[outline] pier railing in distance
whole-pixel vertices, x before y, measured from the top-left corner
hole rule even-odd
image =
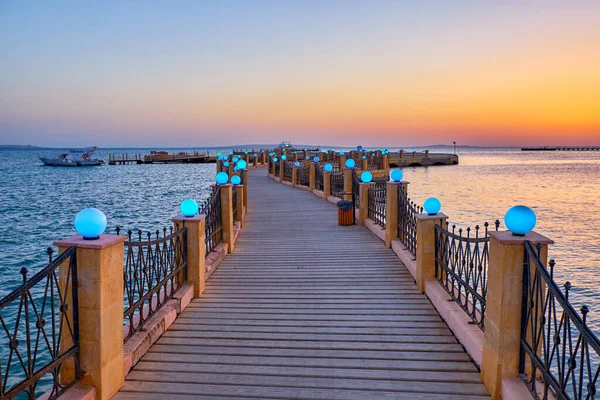
[[[417,226],[416,215],[423,212],[423,207],[419,206],[409,199],[401,184],[397,186],[398,194],[398,238],[412,255],[416,257],[417,245]]]
[[[539,398],[576,399],[596,399],[596,387],[600,373],[600,341],[587,324],[586,320],[589,308],[585,305],[580,308],[581,314],[576,311],[569,299],[569,293],[572,287],[570,282],[565,282],[563,291],[554,279],[555,260],[550,260],[547,267],[540,260],[540,247],[526,240],[524,253],[523,296],[521,334],[521,353],[519,371],[524,378],[531,392]]]
[[[146,322],[170,299],[186,280],[187,250],[186,227],[180,227],[174,233],[171,227],[169,235],[165,227],[161,233],[158,229],[154,234],[148,232],[144,235],[143,231],[138,231],[135,240],[132,230],[128,231],[128,240],[124,242],[125,250],[124,281],[124,299],[125,343],[137,331],[141,330]]]
[[[51,386],[48,399],[55,399],[80,379],[82,372],[80,368],[80,359],[76,248],[70,247],[56,258],[52,259],[53,250],[48,248],[49,264],[29,279],[27,277],[28,272],[26,268],[21,269],[23,283],[0,301],[0,379],[0,398],[9,399],[24,393],[24,398],[33,399],[41,395],[38,385]],[[69,368],[68,377],[64,371],[68,363]]]
[[[435,277],[442,287],[481,330],[485,329],[486,294],[487,290],[487,274],[489,262],[489,240],[488,231],[489,225],[486,221],[483,231],[478,224],[473,231],[470,227],[456,231],[456,224],[450,228],[448,223],[441,222],[435,226]],[[499,225],[499,220],[496,225],[496,231]]]
[[[382,186],[376,186],[368,189],[368,217],[375,223],[385,229],[386,223],[386,186],[384,185]]]

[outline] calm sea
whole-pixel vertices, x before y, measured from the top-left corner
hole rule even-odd
[[[459,148],[460,164],[456,166],[442,166],[404,169],[404,178],[409,181],[409,196],[421,204],[429,196],[438,197],[451,222],[463,227],[501,220],[507,209],[513,205],[524,204],[534,208],[538,217],[537,231],[557,241],[550,249],[550,256],[557,261],[556,273],[559,283],[568,279],[573,283],[575,304],[589,304],[594,325],[600,329],[600,308],[596,304],[600,296],[600,239],[597,225],[600,221],[600,152],[522,152],[517,149],[475,149]],[[0,297],[12,290],[20,281],[19,270],[24,267],[36,272],[46,261],[44,250],[55,240],[74,234],[73,219],[80,208],[95,207],[105,211],[109,222],[108,230],[112,232],[117,225],[127,229],[155,230],[170,225],[170,217],[176,214],[180,201],[188,197],[201,200],[207,197],[214,175],[214,164],[108,166],[89,168],[55,168],[42,166],[37,157],[38,153],[52,154],[56,151],[24,150],[0,150],[0,269]],[[107,160],[109,152],[123,153],[135,151],[122,149],[98,150],[97,155]],[[451,147],[435,151],[452,152]]]

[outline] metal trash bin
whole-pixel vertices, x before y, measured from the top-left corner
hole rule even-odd
[[[352,201],[345,200],[341,200],[337,202],[338,210],[338,225],[343,226],[348,226],[354,224],[354,218],[353,214],[354,210]]]

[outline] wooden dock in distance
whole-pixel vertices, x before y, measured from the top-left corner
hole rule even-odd
[[[185,152],[181,152],[174,154],[170,154],[165,151],[153,151],[148,155],[142,155],[138,153],[130,155],[126,153],[120,154],[109,154],[109,165],[145,164],[159,164],[182,163],[216,163],[217,157],[208,153],[201,153],[196,151],[192,153]]]
[[[220,398],[351,399],[470,400],[489,399],[477,369],[425,295],[418,291],[410,274],[392,251],[362,226],[337,226],[337,207],[309,193],[276,183],[261,169],[249,171],[251,204],[244,227],[236,242],[236,251],[227,257],[208,281],[205,293],[192,302],[126,377],[125,385],[113,399],[197,399]]]

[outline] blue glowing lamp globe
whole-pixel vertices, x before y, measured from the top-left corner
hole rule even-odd
[[[239,185],[241,182],[241,178],[239,176],[235,175],[231,177],[231,183],[235,185]]]
[[[313,159],[314,162],[319,162],[320,161],[319,157],[316,157],[316,155]]]
[[[105,230],[107,226],[107,219],[104,213],[96,208],[87,208],[80,211],[76,216],[74,220],[74,225],[76,230],[84,239],[89,240],[98,239]]]
[[[282,161],[283,160],[286,160],[287,158],[287,157],[285,154],[281,156]]]
[[[238,163],[239,158],[235,156],[232,158],[232,162],[236,163],[237,161]]]
[[[396,170],[392,170],[391,175],[390,173],[391,180],[395,182],[399,182],[402,180],[403,176],[403,174],[401,170],[395,169]]]
[[[225,161],[224,163],[223,161],[223,166],[228,167],[229,166],[229,162]]]
[[[239,162],[238,160],[237,167],[239,169],[244,169],[248,166],[247,165],[246,161],[242,160],[240,160]]]
[[[441,209],[441,202],[436,198],[431,197],[433,198],[428,198],[424,203],[424,208],[425,212],[429,215],[436,215]]]
[[[182,214],[186,217],[192,217],[197,214],[197,213],[199,209],[197,202],[192,199],[185,199],[180,205],[180,210]]]
[[[229,157],[227,156],[223,156],[223,160],[227,161]]]
[[[238,165],[236,165],[233,170],[234,170],[234,172],[239,170],[240,169],[236,166]]]
[[[363,160],[366,160],[367,158],[366,154],[365,156],[364,154],[362,157]]]
[[[230,151],[229,154],[232,155],[234,154],[233,151]]]
[[[518,205],[509,209],[505,215],[505,225],[515,236],[523,236],[532,231],[536,224],[537,220],[535,212],[529,207],[522,205]]]
[[[299,167],[300,166],[300,162],[296,161],[294,164],[294,166]]]
[[[347,159],[345,163],[345,166],[348,168],[354,168],[355,164],[355,161],[352,159]]]
[[[371,156],[374,157],[375,155],[375,153],[371,153]]]
[[[340,155],[345,155],[344,151],[340,151],[339,154]]]
[[[371,182],[373,178],[372,173],[368,171],[364,171],[361,175],[361,181],[364,183],[369,183]]]
[[[217,153],[218,156],[222,156],[222,153],[220,152]]]
[[[254,157],[257,157],[257,153],[254,153]]]
[[[248,151],[246,151],[243,153],[247,155],[248,153]]]
[[[331,172],[333,169],[332,165],[328,163],[324,167],[324,171],[329,172]]]
[[[216,176],[216,182],[219,184],[226,184],[229,180],[228,174],[224,172],[219,172]]]
[[[219,162],[220,161],[224,159],[223,158],[220,154],[218,157]]]
[[[276,157],[274,157],[273,160],[273,162],[278,162],[278,158]]]

